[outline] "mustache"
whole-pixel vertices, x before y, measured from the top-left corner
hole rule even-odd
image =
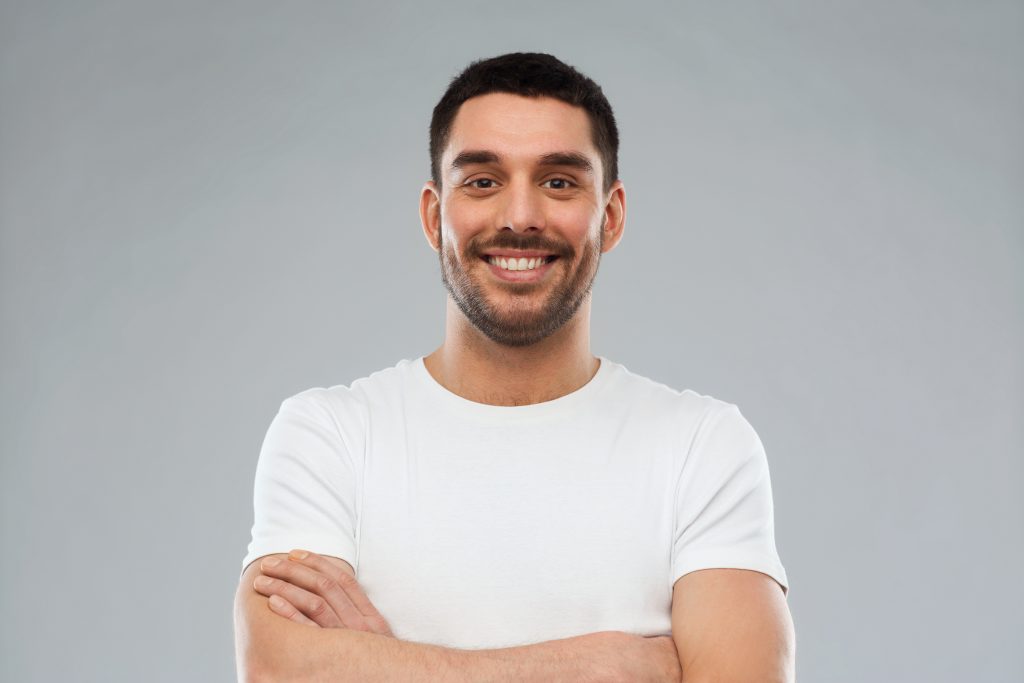
[[[531,237],[517,239],[510,235],[504,235],[495,239],[487,245],[473,246],[470,252],[479,257],[490,250],[503,249],[529,251],[540,251],[566,257],[571,250],[562,245],[552,244],[542,239]]]

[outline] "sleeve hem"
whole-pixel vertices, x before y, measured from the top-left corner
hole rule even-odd
[[[784,595],[788,598],[789,583],[784,567],[776,557],[755,552],[745,551],[741,549],[722,548],[699,552],[688,552],[672,565],[670,591],[677,580],[686,574],[703,569],[725,568],[753,570],[766,574],[775,580],[782,588]]]
[[[249,546],[248,551],[242,561],[240,576],[253,561],[270,554],[287,553],[296,548],[301,548],[311,552],[343,559],[357,570],[355,545],[335,535],[314,535],[297,536],[293,535],[267,538],[252,541]]]

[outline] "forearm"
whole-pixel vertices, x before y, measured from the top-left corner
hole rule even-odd
[[[600,657],[601,652],[614,648],[619,637],[629,637],[615,632],[603,632],[509,648],[486,650],[461,650],[399,640],[371,633],[344,629],[316,629],[288,623],[289,628],[263,654],[262,661],[251,677],[256,681],[330,681],[334,683],[357,681],[369,683],[418,680],[448,683],[499,681],[597,683],[616,680],[610,657]]]

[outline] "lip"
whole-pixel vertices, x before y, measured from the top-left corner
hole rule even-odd
[[[556,256],[556,254],[552,252],[528,251],[506,250],[499,249],[495,250],[491,250],[483,254],[484,258],[493,256],[501,258],[530,258]]]
[[[504,281],[511,282],[534,282],[542,280],[560,258],[553,260],[531,270],[517,271],[511,271],[503,269],[499,266],[490,264],[486,256],[480,258],[495,277]]]

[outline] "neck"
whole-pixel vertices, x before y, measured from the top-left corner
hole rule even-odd
[[[439,348],[424,358],[424,364],[434,379],[448,390],[466,399],[480,403],[504,406],[526,405],[555,399],[577,390],[589,382],[597,371],[600,361],[590,353],[589,336],[590,298],[582,304],[573,318],[555,333],[538,343],[523,347],[512,347],[496,344],[473,327],[449,297],[447,307],[445,340]]]

